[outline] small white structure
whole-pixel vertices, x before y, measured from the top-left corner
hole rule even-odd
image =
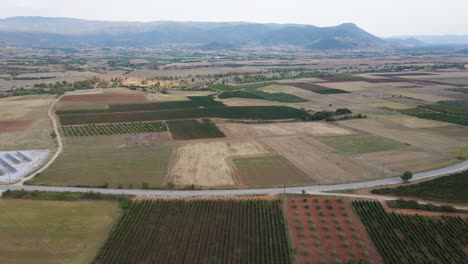
[[[0,184],[9,184],[17,182],[22,178],[28,175],[35,170],[39,168],[45,162],[51,151],[47,149],[43,150],[30,150],[8,151],[0,151]]]

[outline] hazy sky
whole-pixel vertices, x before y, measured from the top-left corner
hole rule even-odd
[[[438,34],[461,34],[468,35],[468,0],[318,0],[171,0],[0,0],[0,18],[16,16],[40,16],[69,17],[98,20],[127,21],[151,21],[164,20],[187,21],[236,21],[310,24],[320,26],[327,26],[340,24],[346,22],[352,22],[372,33],[379,36]]]

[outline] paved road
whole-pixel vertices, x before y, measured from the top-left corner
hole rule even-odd
[[[104,194],[122,194],[142,196],[165,197],[197,197],[220,196],[232,196],[255,195],[269,195],[280,194],[284,192],[291,193],[300,193],[304,190],[311,194],[318,194],[325,191],[333,191],[363,188],[402,183],[400,177],[394,177],[385,179],[353,183],[330,185],[322,185],[298,187],[276,188],[254,189],[211,190],[148,190],[126,189],[108,189],[86,188],[64,187],[40,186],[28,186],[8,185],[0,186],[0,192],[8,189],[15,190],[23,189],[33,191],[33,190],[46,191],[71,192],[96,192]],[[468,169],[468,161],[465,161],[450,167],[414,174],[412,181],[454,173],[466,170]]]

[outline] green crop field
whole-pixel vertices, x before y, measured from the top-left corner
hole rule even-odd
[[[245,107],[229,107],[207,108],[185,109],[167,110],[140,112],[108,113],[89,114],[77,115],[60,115],[60,121],[62,125],[75,125],[84,124],[107,123],[134,122],[184,119],[203,118],[216,118],[239,119],[262,119],[266,120],[283,119],[295,119],[309,116],[309,114],[301,110],[284,106],[247,106]]]
[[[379,202],[359,201],[354,201],[353,205],[379,252],[384,262],[389,264],[398,263],[466,263],[467,256],[465,251],[468,246],[468,240],[466,234],[468,234],[468,223],[467,219],[446,216],[442,217],[426,217],[418,215],[404,215],[392,213],[386,213],[384,209]]]
[[[66,137],[64,151],[53,165],[45,171],[28,182],[28,184],[39,185],[70,186],[103,186],[107,184],[110,188],[125,187],[142,188],[142,184],[146,182],[152,187],[160,187],[162,178],[167,174],[167,164],[172,151],[171,146],[163,145],[152,147],[125,147],[126,142],[123,136],[108,136],[106,137]]]
[[[73,126],[68,126],[62,127],[63,134],[68,137],[85,136],[109,135],[120,134],[148,133],[153,132],[162,132],[167,131],[166,125],[161,122],[140,122],[136,123],[127,123],[107,124],[97,125],[93,124],[89,125]]]
[[[250,92],[242,91],[234,91],[232,92],[225,92],[221,93],[218,97],[221,99],[232,98],[244,98],[257,99],[273,101],[284,102],[305,102],[306,100],[302,98],[298,97],[294,95],[283,93],[271,93],[256,91],[248,91]]]
[[[285,184],[289,186],[294,185],[309,184],[313,183],[313,180],[283,157],[281,156],[269,156],[265,157],[243,158],[234,159],[234,163],[245,185],[254,187],[275,186],[282,186]]]
[[[2,199],[0,203],[0,253],[1,263],[32,263],[57,264],[62,263],[87,264],[95,257],[99,249],[104,243],[108,234],[121,211],[117,202],[109,201],[75,201],[71,202],[59,201],[42,201],[7,199]]]
[[[418,108],[399,110],[402,113],[409,115],[415,116],[419,118],[435,120],[447,122],[461,125],[468,126],[468,100],[455,100],[453,101],[448,101],[440,102],[436,104],[429,105],[425,105]]]
[[[341,152],[355,154],[359,154],[379,151],[399,149],[403,147],[404,145],[396,141],[389,139],[381,137],[375,136],[361,136],[357,137],[345,137],[326,139],[324,141],[326,144]]]
[[[195,120],[171,121],[167,122],[172,135],[173,139],[178,140],[205,139],[206,138],[220,138],[225,137],[224,133],[209,119],[205,119],[200,122]]]
[[[205,107],[226,107],[222,102],[214,101],[213,97],[209,96],[194,96],[192,97],[187,97],[191,100],[187,101],[161,102],[155,103],[124,104],[115,104],[109,105],[108,109],[90,110],[68,110],[56,111],[57,115],[69,115],[106,113],[125,112],[148,111],[164,110],[181,109],[189,109]]]
[[[335,89],[332,88],[328,89],[318,89],[313,91],[320,94],[341,94],[348,93],[350,92],[343,90],[339,89]]]
[[[468,187],[468,171],[462,172],[416,184],[394,188],[388,188],[371,190],[375,194],[388,195],[405,196],[419,198],[427,200],[460,203],[468,203],[468,197],[467,193]]]
[[[280,201],[192,201],[188,202],[180,200],[168,201],[144,201],[134,202],[132,206],[124,212],[104,246],[93,263],[220,263],[291,263],[291,257]]]

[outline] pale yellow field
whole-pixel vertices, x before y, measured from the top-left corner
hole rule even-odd
[[[268,150],[255,141],[237,141],[221,142],[205,142],[189,143],[178,147],[175,152],[173,165],[168,179],[178,185],[187,185],[194,184],[198,186],[225,186],[235,184],[233,177],[233,170],[230,164],[229,159],[236,157],[255,156],[269,154]]]
[[[315,182],[319,184],[333,184],[369,180],[380,176],[376,173],[376,169],[365,165],[346,156],[336,154],[327,146],[309,136],[294,136],[292,137],[262,138],[260,140],[290,161],[293,164],[304,172]]]
[[[54,145],[54,141],[51,135],[53,131],[51,122],[49,118],[42,118],[40,119],[36,119],[33,123],[27,130],[20,132],[14,132],[0,133],[0,150],[18,150],[41,149],[52,148]]]
[[[248,138],[269,137],[278,136],[301,135],[311,135],[319,137],[330,136],[337,136],[350,135],[356,133],[353,131],[331,123],[319,122],[304,122],[263,124],[251,124],[231,123],[228,122],[220,124],[221,129],[230,137],[237,138]]]

